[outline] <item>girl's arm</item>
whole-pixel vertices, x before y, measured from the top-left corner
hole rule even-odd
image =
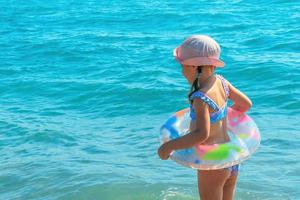
[[[251,108],[252,104],[251,100],[243,93],[232,85],[227,81],[229,88],[229,99],[231,99],[234,103],[231,107],[236,110],[237,110],[241,112],[245,112],[249,110]]]
[[[210,118],[209,109],[208,105],[201,100],[196,98],[195,97],[193,104],[195,109],[196,117],[196,127],[194,130],[187,134],[179,138],[172,140],[168,142],[169,147],[171,150],[175,150],[189,148],[194,146],[205,141],[209,136],[210,128]]]

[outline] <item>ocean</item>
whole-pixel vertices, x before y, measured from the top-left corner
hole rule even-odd
[[[235,195],[235,200],[295,200],[300,199],[300,95],[300,1],[277,0],[265,1],[252,0],[214,1],[159,1],[107,0],[21,1],[1,1],[0,24],[0,131],[0,200],[194,200],[198,199],[196,171],[180,166],[171,160],[161,161],[157,154],[159,143],[159,129],[166,119],[175,112],[188,106],[189,85],[181,74],[181,68],[172,55],[173,49],[182,43],[184,39],[193,34],[206,34],[217,40],[222,49],[221,58],[226,64],[225,68],[216,70],[252,100],[253,106],[248,113],[255,121],[260,129],[262,140],[258,151],[248,160],[242,164]]]

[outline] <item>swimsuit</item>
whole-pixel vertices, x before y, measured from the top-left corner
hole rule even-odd
[[[213,124],[220,120],[221,120],[227,116],[227,99],[229,95],[229,89],[227,84],[226,83],[224,78],[220,75],[216,75],[216,77],[220,79],[225,92],[225,103],[220,109],[219,107],[211,98],[204,93],[198,90],[191,95],[191,100],[195,99],[193,98],[198,98],[202,100],[210,106],[214,111],[214,112],[210,114],[210,120],[211,124]],[[190,108],[190,113],[191,121],[195,121],[196,120],[196,116],[195,111],[191,103]],[[233,173],[237,173],[239,170],[239,165],[235,165],[224,169],[227,169]]]

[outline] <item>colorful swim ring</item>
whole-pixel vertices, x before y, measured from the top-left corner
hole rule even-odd
[[[204,145],[197,145],[192,148],[174,151],[170,156],[171,159],[180,164],[189,167],[196,169],[205,170],[219,169],[229,167],[240,163],[249,158],[257,149],[260,143],[260,134],[258,128],[253,120],[247,115],[228,107],[227,114],[227,124],[228,134],[230,138],[229,142],[220,144]],[[160,140],[161,144],[173,139],[180,137],[188,133],[190,124],[189,108],[177,112],[164,123],[160,130]]]

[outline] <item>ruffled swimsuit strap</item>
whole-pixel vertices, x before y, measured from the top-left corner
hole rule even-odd
[[[225,79],[220,75],[216,75],[216,77],[220,79],[222,83],[223,88],[225,93],[225,103],[220,109],[220,110],[214,113],[212,113],[210,117],[212,125],[214,123],[215,123],[220,120],[226,117],[227,115],[227,100],[229,96],[229,89]]]
[[[221,80],[222,84],[223,87],[225,92],[226,100],[227,101],[228,96],[229,98],[229,88],[224,77],[220,75],[216,75],[216,77],[217,77]]]
[[[195,98],[199,98],[201,99],[211,107],[214,109],[214,112],[210,114],[210,120],[212,124],[213,124],[227,116],[227,100],[229,96],[229,89],[225,79],[220,75],[216,75],[216,77],[220,79],[222,83],[223,88],[225,93],[225,104],[221,108],[208,96],[202,92],[200,91],[196,91],[196,92],[192,94],[191,99],[192,100]],[[194,121],[196,118],[194,109],[192,105],[190,105],[190,111],[191,109],[190,116],[192,121]]]
[[[194,98],[199,98],[209,105],[211,107],[216,111],[219,111],[220,109],[216,103],[208,96],[207,95],[200,91],[198,91],[194,92],[191,96],[191,100],[196,99]]]
[[[206,103],[217,113],[217,112],[221,110],[220,109],[216,103],[209,97],[207,95],[200,91],[197,91],[193,93],[190,99],[191,100],[196,99],[194,98],[198,98],[200,99]],[[192,121],[194,121],[196,118],[196,114],[194,109],[191,103],[190,106],[190,116]]]

